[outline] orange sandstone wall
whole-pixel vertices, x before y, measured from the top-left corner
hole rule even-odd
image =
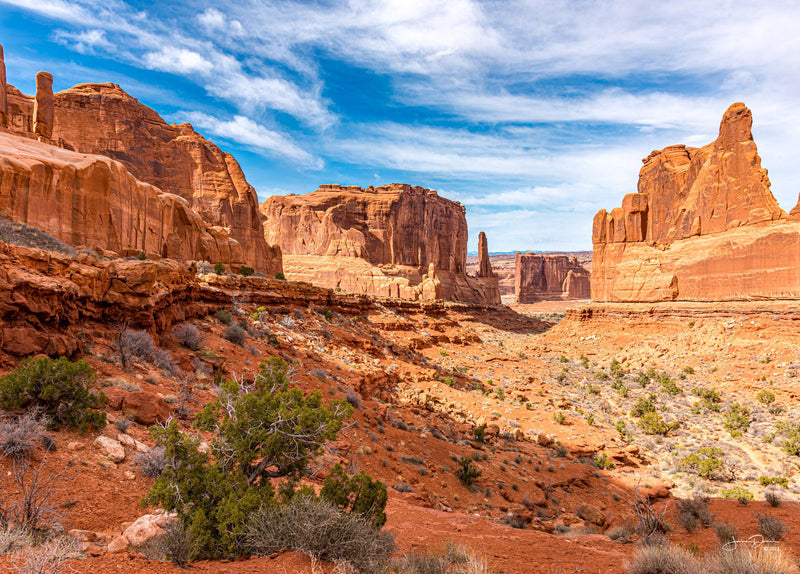
[[[595,301],[651,302],[675,300],[715,301],[775,298],[800,298],[800,221],[797,207],[789,216],[780,208],[770,190],[770,183],[751,134],[752,114],[743,103],[735,103],[724,113],[717,140],[701,148],[674,146],[653,152],[643,161],[637,193],[624,196],[622,207],[610,211],[602,210],[594,217],[593,232],[594,247],[591,295]]]

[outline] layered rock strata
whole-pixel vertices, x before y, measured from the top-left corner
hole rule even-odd
[[[588,299],[590,295],[590,274],[578,261],[576,257],[570,258],[565,255],[544,255],[529,252],[524,254],[518,252],[516,257],[515,272],[515,286],[516,302],[521,303],[531,303],[544,300],[572,299]]]
[[[593,230],[592,300],[600,301],[649,302],[678,300],[693,301],[719,301],[800,297],[800,210],[796,207],[789,216],[780,208],[770,190],[770,183],[752,137],[752,114],[743,103],[735,103],[724,113],[717,140],[701,148],[674,146],[653,152],[643,161],[637,193],[625,195],[621,209],[602,210],[595,216]]]
[[[9,84],[5,90],[8,129],[23,137],[35,137],[71,151],[106,156],[118,161],[138,180],[152,185],[164,192],[182,197],[210,226],[224,227],[242,248],[243,262],[261,272],[272,275],[282,270],[280,250],[266,244],[256,191],[247,181],[237,161],[197,133],[190,124],[168,125],[155,111],[144,105],[114,84],[80,84],[70,89],[52,94],[52,75],[42,72],[37,75],[36,97],[26,96]]]
[[[245,261],[241,245],[230,237],[226,228],[211,226],[192,210],[186,199],[162,191],[133,177],[121,163],[104,156],[76,153],[30,139],[0,132],[0,211],[6,218],[42,229],[69,245],[123,254],[144,252],[153,256],[181,260],[197,260],[220,261],[229,266],[235,266]]]
[[[288,278],[307,281],[321,286],[376,295],[416,299],[444,298],[448,300],[494,304],[500,301],[496,278],[490,276],[473,278],[466,275],[467,226],[464,206],[439,196],[434,190],[402,184],[363,188],[355,186],[323,185],[315,192],[304,195],[273,196],[261,204],[267,242],[279,246],[283,254],[284,268]]]

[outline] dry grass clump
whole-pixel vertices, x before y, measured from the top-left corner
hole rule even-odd
[[[630,574],[701,574],[700,566],[695,557],[683,548],[666,544],[642,546],[636,551],[631,562],[626,564],[625,569]]]
[[[47,419],[38,409],[32,409],[19,416],[7,416],[0,420],[0,455],[18,460],[28,459],[42,442],[47,425]]]
[[[198,351],[202,348],[204,340],[204,335],[196,326],[190,323],[183,323],[176,326],[172,329],[172,333],[176,340],[181,346],[194,351]]]
[[[316,559],[347,563],[358,572],[384,572],[394,548],[394,535],[373,527],[369,518],[341,512],[333,503],[311,497],[297,495],[284,507],[264,506],[250,519],[246,537],[248,546],[255,555],[264,556],[288,548],[300,551]]]
[[[758,549],[738,548],[729,550],[723,549],[702,559],[697,558],[684,548],[665,544],[660,545],[642,546],[635,553],[632,561],[625,566],[627,574],[796,574],[797,570],[788,557],[779,549],[769,549],[762,547]]]
[[[393,560],[391,566],[391,571],[395,574],[486,574],[490,572],[484,560],[471,552],[468,548],[456,546],[450,543],[440,552],[431,553],[426,551],[409,553]]]
[[[708,528],[713,522],[715,517],[709,512],[707,500],[702,499],[694,499],[690,500],[680,500],[676,502],[676,507],[678,511],[678,522],[689,534],[699,528]]]

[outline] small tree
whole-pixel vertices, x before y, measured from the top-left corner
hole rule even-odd
[[[40,407],[51,422],[51,427],[56,428],[61,425],[85,430],[105,426],[105,413],[94,410],[102,407],[106,401],[105,395],[101,392],[96,393],[90,390],[96,381],[96,376],[90,365],[84,360],[70,362],[65,356],[54,360],[47,357],[35,357],[24,360],[17,369],[0,378],[0,408],[7,410],[17,410],[34,406]]]
[[[250,276],[254,274],[254,268],[244,265],[243,265],[239,267],[239,273],[240,275],[245,277]]]
[[[166,465],[147,497],[149,503],[159,503],[168,510],[175,510],[199,548],[200,554],[209,557],[236,556],[246,552],[242,542],[248,518],[264,505],[278,504],[270,478],[287,477],[293,481],[303,475],[310,458],[320,450],[325,441],[335,439],[344,419],[352,413],[352,407],[343,400],[324,405],[319,391],[306,395],[298,388],[290,386],[289,369],[282,359],[275,357],[260,365],[260,372],[251,384],[224,382],[219,398],[206,406],[196,419],[196,427],[214,433],[210,454],[199,450],[200,439],[180,431],[175,423],[154,429],[153,433],[158,445],[163,446]],[[371,491],[376,487],[357,478],[356,483],[348,484],[346,490],[353,494],[359,485]],[[290,498],[294,490],[293,484],[286,498]]]
[[[217,262],[214,267],[214,271],[217,275],[221,275],[225,273],[225,265],[221,262]]]
[[[384,511],[388,497],[386,485],[377,480],[373,480],[364,470],[352,477],[348,477],[341,465],[337,464],[326,479],[320,494],[322,498],[331,501],[346,512],[355,512],[370,518],[373,526],[379,528],[383,526],[387,519]]]
[[[472,459],[468,457],[461,457],[458,461],[459,466],[456,471],[456,475],[462,484],[469,487],[483,474],[473,463]]]

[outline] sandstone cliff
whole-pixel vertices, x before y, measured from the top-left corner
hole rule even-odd
[[[230,267],[244,262],[241,244],[229,237],[227,229],[211,226],[191,209],[187,201],[134,178],[121,163],[104,156],[76,153],[30,139],[0,132],[0,212],[10,219],[37,227],[72,245],[118,252],[141,252],[178,260],[198,260],[221,261]]]
[[[752,118],[750,110],[741,102],[729,107],[722,118],[718,139],[702,148],[672,146],[652,153],[644,160],[639,179],[638,193],[625,195],[621,209],[602,210],[595,216],[593,228],[594,251],[592,281],[592,299],[599,301],[722,300],[800,297],[800,225],[780,208],[770,190],[770,183],[751,134]]]
[[[355,186],[323,185],[317,191],[305,195],[273,196],[260,205],[265,219],[266,241],[281,248],[287,278],[310,281],[321,286],[384,296],[411,298],[440,298],[467,302],[500,303],[496,279],[492,276],[473,278],[466,276],[467,225],[464,206],[438,196],[435,191],[403,184],[363,188]]]
[[[138,180],[154,185],[164,192],[180,196],[210,225],[224,227],[242,247],[243,261],[257,270],[272,275],[282,269],[280,250],[269,246],[265,241],[256,192],[246,179],[237,161],[197,133],[189,124],[169,125],[155,111],[144,105],[114,84],[80,84],[67,90],[52,94],[52,76],[41,72],[37,77],[37,93],[35,97],[25,96],[12,86],[6,84],[8,130],[28,138],[33,134],[42,140],[75,152],[107,156],[120,162]]]
[[[530,253],[522,254],[518,252],[516,256],[515,275],[515,286],[516,302],[521,303],[530,303],[543,300],[566,299],[587,299],[590,295],[590,274],[578,261],[576,257],[570,258],[565,255],[546,255]]]

